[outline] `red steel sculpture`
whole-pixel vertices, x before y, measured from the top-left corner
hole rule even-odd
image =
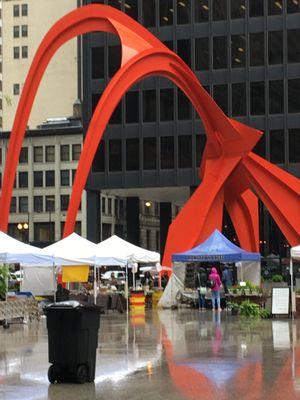
[[[200,173],[201,183],[170,226],[162,264],[170,265],[172,253],[186,250],[205,240],[215,228],[221,229],[224,203],[228,210],[242,247],[247,250],[259,251],[259,231],[258,198],[262,200],[290,244],[295,245],[300,243],[300,180],[255,154],[251,151],[263,133],[227,117],[203,88],[195,75],[184,62],[141,25],[123,13],[111,7],[97,4],[81,7],[71,12],[59,20],[48,32],[41,43],[32,62],[19,102],[9,143],[3,180],[3,187],[0,203],[0,229],[6,232],[15,175],[23,139],[34,100],[39,86],[49,62],[59,47],[72,38],[89,32],[102,31],[118,35],[122,45],[122,59],[120,68],[109,82],[99,101],[89,124],[75,178],[64,231],[64,236],[73,232],[80,201],[94,157],[112,113],[127,90],[143,78],[155,75],[165,76],[181,89],[190,100],[200,117],[205,128],[207,141],[201,164]]]

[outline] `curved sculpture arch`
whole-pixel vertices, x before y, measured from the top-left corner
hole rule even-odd
[[[111,114],[126,91],[139,80],[151,75],[162,75],[173,81],[189,98],[203,121],[208,139],[201,166],[201,174],[202,182],[169,228],[163,263],[170,264],[172,253],[185,250],[205,239],[216,228],[221,228],[223,207],[225,203],[237,232],[241,245],[248,250],[258,250],[258,220],[257,195],[261,198],[291,244],[300,242],[300,223],[296,217],[300,207],[300,187],[298,179],[250,152],[261,136],[260,132],[227,117],[202,87],[196,77],[186,64],[148,31],[125,14],[111,7],[100,5],[90,5],[75,10],[63,17],[52,27],[43,40],[34,58],[24,86],[18,107],[10,140],[4,174],[2,195],[0,202],[0,229],[6,230],[15,173],[28,119],[37,90],[49,62],[59,47],[75,36],[94,31],[104,31],[118,35],[121,41],[122,51],[121,67],[110,82],[101,97],[91,120],[84,143],[75,179],[66,221],[64,235],[70,234],[73,230],[81,197],[92,162]],[[285,198],[284,202],[278,196],[278,192]]]

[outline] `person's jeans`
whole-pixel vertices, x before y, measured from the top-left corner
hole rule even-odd
[[[215,309],[216,307],[216,301],[217,303],[217,307],[218,309],[222,308],[220,306],[220,291],[218,290],[213,290],[211,291],[212,301],[212,308]]]
[[[201,308],[205,308],[205,294],[201,294],[199,289],[198,291],[199,307],[199,308],[203,309]]]

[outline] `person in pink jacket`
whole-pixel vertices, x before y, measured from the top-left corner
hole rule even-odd
[[[212,305],[212,310],[215,311],[216,304],[217,302],[217,307],[218,311],[221,311],[220,300],[220,289],[222,285],[222,283],[219,275],[216,268],[214,267],[213,267],[209,276],[209,281],[213,282],[213,285],[211,285]]]

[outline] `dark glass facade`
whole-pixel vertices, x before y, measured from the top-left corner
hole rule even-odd
[[[139,21],[184,59],[226,114],[266,133],[254,149],[256,153],[278,164],[300,177],[299,145],[300,130],[300,5],[292,0],[280,1],[264,0],[134,0],[130,1],[110,1],[108,2]],[[205,133],[200,120],[185,95],[166,79],[159,77],[151,77],[137,84],[124,97],[112,117],[95,160],[89,184],[90,189],[97,190],[108,188],[166,186],[195,186],[199,184],[198,169],[205,141]],[[99,33],[85,36],[83,42],[84,119],[89,121],[97,100],[120,65],[121,57],[120,45],[116,37]]]

